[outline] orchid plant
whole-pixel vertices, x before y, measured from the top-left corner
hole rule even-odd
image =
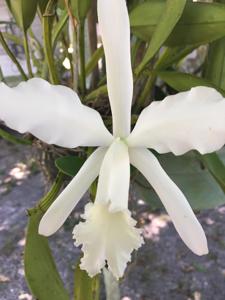
[[[221,148],[225,143],[225,102],[223,98],[215,89],[203,87],[196,87],[190,91],[167,97],[161,102],[153,102],[143,110],[132,132],[130,133],[131,108],[133,88],[133,82],[130,53],[130,28],[127,8],[124,0],[113,1],[98,0],[98,18],[106,58],[107,84],[113,119],[113,135],[106,129],[98,112],[82,104],[77,94],[68,88],[61,86],[53,86],[41,79],[32,79],[12,89],[2,83],[0,87],[1,96],[0,105],[0,117],[10,127],[22,133],[29,132],[48,144],[55,144],[60,146],[73,148],[80,146],[86,146],[99,147],[88,159],[75,177],[50,207],[41,220],[39,228],[39,233],[46,236],[50,235],[60,228],[73,209],[95,179],[99,175],[98,187],[95,202],[86,205],[83,217],[85,221],[76,226],[73,231],[76,246],[82,245],[83,256],[81,264],[81,268],[87,271],[90,276],[94,276],[101,271],[107,261],[109,268],[117,279],[122,277],[127,263],[130,259],[132,250],[139,248],[143,242],[140,230],[134,227],[136,223],[128,210],[128,199],[130,175],[130,163],[134,165],[147,179],[160,197],[173,222],[176,229],[187,246],[198,255],[208,254],[208,250],[206,238],[203,230],[184,195],[163,170],[153,153],[146,148],[153,149],[160,153],[172,152],[177,156],[194,149],[203,154],[213,152]]]
[[[154,152],[161,154],[172,152],[176,156],[182,155],[191,150],[196,150],[202,154],[212,153],[222,148],[225,143],[225,99],[214,87],[199,86],[167,97],[161,101],[154,101],[142,110],[134,127],[131,126],[131,113],[133,94],[133,79],[131,57],[130,24],[126,0],[97,0],[98,21],[105,55],[106,67],[107,87],[112,115],[112,134],[106,127],[99,112],[83,104],[76,92],[68,87],[61,85],[53,85],[41,78],[32,78],[13,88],[8,87],[5,83],[0,83],[0,118],[9,127],[23,134],[28,132],[45,143],[72,149],[79,147],[98,147],[84,163],[77,174],[46,211],[39,224],[39,234],[45,236],[53,235],[64,223],[82,197],[98,176],[98,185],[94,202],[86,203],[83,219],[72,231],[76,246],[81,246],[83,253],[80,267],[92,277],[101,272],[106,263],[116,279],[121,278],[134,250],[138,249],[144,242],[140,229],[136,225],[128,206],[130,179],[130,164],[142,173],[160,198],[182,240],[191,251],[198,255],[208,254],[207,240],[204,232],[185,196],[179,188],[170,178],[162,168]]]

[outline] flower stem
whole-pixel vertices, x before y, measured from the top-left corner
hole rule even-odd
[[[85,62],[85,25],[84,20],[82,20],[79,25],[79,44],[80,62],[80,69],[81,87],[81,93],[84,97],[86,90],[86,79]]]
[[[115,279],[110,271],[104,268],[103,270],[104,280],[106,292],[106,299],[109,300],[119,300],[121,299],[120,294],[119,286],[119,282]]]
[[[9,57],[13,62],[16,66],[22,77],[25,81],[29,79],[28,78],[22,67],[16,58],[13,53],[8,46],[5,40],[1,31],[0,32],[0,42],[3,48]]]
[[[33,143],[29,140],[25,139],[16,137],[13,135],[7,132],[0,128],[0,136],[6,140],[15,144],[31,145]]]
[[[155,74],[151,74],[147,80],[147,81],[143,90],[143,91],[140,96],[138,100],[134,109],[135,114],[136,113],[140,111],[140,109],[144,107],[147,101],[148,96],[149,96],[154,85],[156,79],[156,75]]]
[[[24,37],[23,41],[25,54],[26,58],[27,67],[29,76],[29,78],[32,78],[33,76],[31,63],[30,54],[29,47],[28,38],[27,31],[24,31]]]
[[[37,209],[38,207],[41,211],[46,212],[47,210],[54,201],[59,193],[64,182],[65,176],[63,173],[59,172],[50,190],[40,201],[36,208],[34,208],[27,211],[29,212],[27,213],[32,214],[32,211]]]
[[[54,16],[54,14],[53,10],[55,6],[55,1],[53,0],[49,2],[45,12],[47,12],[43,17],[43,29],[44,45],[44,49],[48,67],[50,76],[50,79],[53,84],[58,84],[59,82],[58,76],[57,73],[54,62],[53,50],[52,45],[52,33],[51,31],[52,27],[52,23]]]

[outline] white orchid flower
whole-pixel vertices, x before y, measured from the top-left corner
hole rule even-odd
[[[72,148],[79,146],[95,146],[99,147],[87,160],[78,173],[50,207],[41,220],[38,233],[47,236],[51,235],[59,229],[94,180],[99,176],[97,193],[95,202],[86,205],[83,217],[85,221],[75,226],[73,233],[76,246],[81,245],[84,254],[81,263],[81,268],[86,270],[91,277],[97,274],[105,266],[105,260],[116,279],[122,276],[133,250],[139,248],[143,242],[140,230],[135,227],[136,221],[132,218],[128,208],[128,198],[130,175],[130,163],[143,174],[155,190],[165,207],[172,220],[177,231],[186,245],[197,255],[202,255],[208,252],[207,241],[203,230],[184,195],[164,171],[154,155],[147,148],[153,149],[161,153],[172,152],[176,155],[181,155],[192,149],[198,150],[201,154],[213,152],[221,148],[225,142],[225,101],[215,89],[204,87],[196,87],[189,91],[166,97],[163,101],[154,102],[142,111],[134,129],[130,134],[131,120],[131,106],[133,90],[133,83],[130,53],[130,30],[128,13],[125,0],[98,0],[98,15],[106,61],[108,92],[111,106],[113,121],[113,135],[106,129],[98,112],[86,106],[82,105],[76,93],[68,88],[61,86],[54,86],[41,79],[32,79],[19,85],[15,88],[9,88],[2,82],[0,86],[0,117],[10,127],[23,133],[28,131],[46,143]]]

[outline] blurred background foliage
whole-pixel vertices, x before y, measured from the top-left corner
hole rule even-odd
[[[134,78],[134,93],[132,111],[132,125],[133,127],[141,110],[154,100],[161,100],[168,95],[187,90],[195,86],[209,86],[215,88],[225,96],[225,1],[157,0],[128,0],[131,29],[131,49]],[[0,62],[0,80],[12,86],[35,76],[43,78],[54,84],[63,84],[77,91],[83,103],[94,108],[100,112],[107,127],[111,130],[112,122],[107,92],[104,51],[101,42],[97,21],[96,0],[5,0],[11,15],[11,21],[0,20],[0,45],[18,70],[18,76],[6,76]],[[9,141],[35,148],[36,158],[46,178],[46,186],[54,185],[37,206],[29,211],[30,219],[28,228],[25,258],[25,266],[27,281],[34,295],[41,300],[49,299],[54,296],[54,300],[69,298],[58,273],[46,239],[37,235],[38,222],[43,213],[49,206],[70,177],[76,175],[84,160],[94,149],[80,149],[70,150],[45,144],[29,134],[21,136],[0,123],[0,136]],[[201,156],[197,151],[176,158],[170,154],[162,156],[156,153],[164,168],[182,189],[190,201],[194,210],[212,208],[225,203],[225,152],[222,148],[220,152]],[[75,291],[75,299],[98,299],[98,278],[89,279],[83,271],[76,268],[77,277],[80,283]],[[159,200],[142,175],[132,169],[133,188],[138,196],[150,203],[152,209],[162,208]],[[94,196],[95,184],[90,188],[90,194]],[[34,23],[38,24],[39,31],[34,30]],[[49,281],[51,277],[51,289],[45,283]],[[24,59],[26,64],[21,64]]]

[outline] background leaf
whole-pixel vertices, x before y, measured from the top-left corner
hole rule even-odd
[[[167,0],[166,3],[165,10],[161,16],[158,24],[153,34],[150,44],[142,61],[138,68],[138,72],[142,70],[142,69],[152,58],[160,48],[165,41],[169,36],[176,24],[180,18],[184,9],[186,2],[186,0]]]
[[[181,17],[168,39],[165,41],[165,45],[172,47],[205,44],[221,38],[225,35],[225,5],[218,3],[204,3],[188,1]],[[130,16],[131,27],[134,34],[146,41],[150,41],[156,29],[156,27],[164,12],[166,7],[166,2],[163,0],[150,0],[138,6],[133,10],[131,11]]]
[[[86,17],[91,5],[92,0],[70,0],[72,9],[74,15],[79,21],[83,21]]]
[[[44,237],[38,234],[38,226],[43,214],[39,209],[33,209],[31,215],[30,213],[26,238],[25,255],[24,259],[25,267],[25,272],[28,285],[33,294],[37,299],[44,300],[54,299],[55,300],[69,300],[69,296],[67,292],[64,287],[63,283],[58,272],[52,256],[51,251],[49,247],[47,238]]]
[[[215,84],[219,87],[225,90],[225,38],[223,38],[219,40],[211,44],[210,44],[208,53],[206,61],[206,67],[204,77],[206,78]]]
[[[27,31],[27,30],[31,25],[34,19],[37,9],[38,0],[31,0],[33,1],[27,0],[6,0],[6,2],[16,21],[18,25],[23,31]]]
[[[58,158],[55,162],[56,167],[63,173],[67,175],[72,177],[76,175],[85,161],[85,159],[75,156],[66,156],[64,157]]]
[[[223,191],[217,183],[213,178],[209,172],[196,157],[193,153],[190,153],[185,155],[177,157],[171,154],[162,155],[159,158],[161,164],[164,169],[170,177],[178,186],[183,192],[187,198],[190,204],[194,210],[199,210],[213,208],[220,205],[225,203],[225,199]],[[138,174],[134,179],[134,186],[138,196],[149,203],[153,209],[159,208],[163,207],[160,200],[151,187],[141,174]]]
[[[180,92],[182,91],[186,91],[192,88],[192,87],[201,86],[206,86],[216,88],[222,93],[224,93],[225,92],[216,87],[213,83],[208,80],[201,77],[197,77],[197,76],[186,73],[176,72],[163,71],[161,72],[157,72],[158,76],[174,89]]]

